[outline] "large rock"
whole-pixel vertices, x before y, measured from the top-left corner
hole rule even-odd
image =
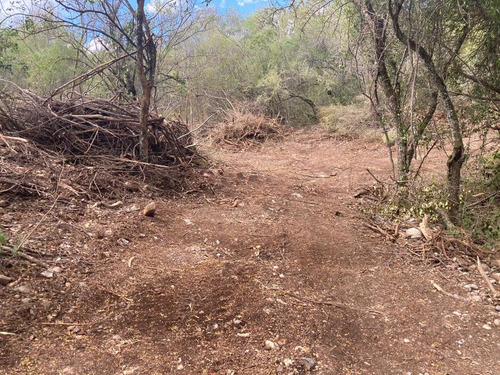
[[[423,237],[422,232],[417,228],[410,228],[406,230],[406,236],[412,239],[416,239],[421,238]]]
[[[156,209],[156,205],[155,202],[151,202],[144,208],[143,213],[143,215],[147,217],[154,217]]]

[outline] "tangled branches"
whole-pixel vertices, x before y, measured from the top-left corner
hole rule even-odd
[[[0,192],[5,193],[42,196],[55,194],[55,190],[63,190],[74,196],[89,198],[96,194],[101,197],[112,197],[123,194],[123,190],[137,189],[146,180],[157,188],[171,188],[178,184],[180,171],[186,171],[193,160],[197,156],[191,145],[192,141],[186,125],[176,121],[168,122],[162,117],[151,115],[149,121],[150,160],[138,162],[140,129],[139,124],[139,107],[134,104],[123,105],[116,101],[92,98],[76,97],[66,100],[46,99],[24,90],[14,95],[0,94]],[[140,178],[132,181],[133,175]]]

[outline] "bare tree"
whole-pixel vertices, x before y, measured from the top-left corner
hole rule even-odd
[[[465,155],[461,129],[459,119],[445,81],[447,70],[453,60],[459,52],[470,30],[468,24],[465,23],[453,47],[450,59],[442,64],[442,68],[441,73],[437,67],[435,61],[439,57],[434,57],[422,43],[418,43],[406,32],[404,32],[401,26],[400,17],[405,0],[389,0],[388,5],[389,12],[395,34],[399,41],[413,51],[417,53],[425,65],[432,80],[441,97],[446,114],[450,130],[453,149],[447,161],[448,173],[449,211],[451,221],[457,223],[459,219],[461,173],[462,166],[465,160]],[[412,22],[412,13],[408,10],[406,19]]]

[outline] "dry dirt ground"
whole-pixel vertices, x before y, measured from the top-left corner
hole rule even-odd
[[[380,176],[387,175],[388,164],[384,147],[359,141],[335,139],[312,133],[295,133],[280,142],[269,142],[256,149],[241,151],[212,151],[210,157],[218,161],[223,174],[212,173],[206,179],[211,188],[170,199],[157,200],[157,215],[153,218],[144,217],[135,209],[149,202],[144,198],[128,199],[116,209],[90,206],[83,212],[70,205],[55,208],[31,240],[46,247],[46,261],[61,268],[51,279],[40,275],[42,270],[17,261],[2,263],[0,270],[17,281],[0,289],[0,374],[235,374],[416,374],[445,375],[500,374],[500,328],[493,324],[500,314],[486,299],[478,302],[487,290],[478,273],[428,265],[410,256],[405,246],[388,243],[366,227],[353,194],[362,186],[373,182],[365,168]],[[16,202],[3,209],[3,225],[6,229],[31,220],[36,222],[47,208],[40,210],[29,202]],[[449,296],[433,288],[431,280],[458,297]],[[463,286],[474,282],[480,290],[471,292]]]

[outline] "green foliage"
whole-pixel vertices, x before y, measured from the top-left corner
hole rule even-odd
[[[393,217],[420,218],[427,214],[431,221],[438,221],[438,209],[448,210],[448,202],[445,185],[438,182],[434,182],[429,184],[421,186],[404,187],[399,189],[397,193],[393,196],[387,206],[383,208],[383,212]]]
[[[491,189],[495,191],[500,190],[500,150],[495,150],[491,155],[484,157],[480,158],[480,172],[484,178],[487,186]]]
[[[0,246],[7,246],[8,244],[8,236],[4,232],[0,230]]]

